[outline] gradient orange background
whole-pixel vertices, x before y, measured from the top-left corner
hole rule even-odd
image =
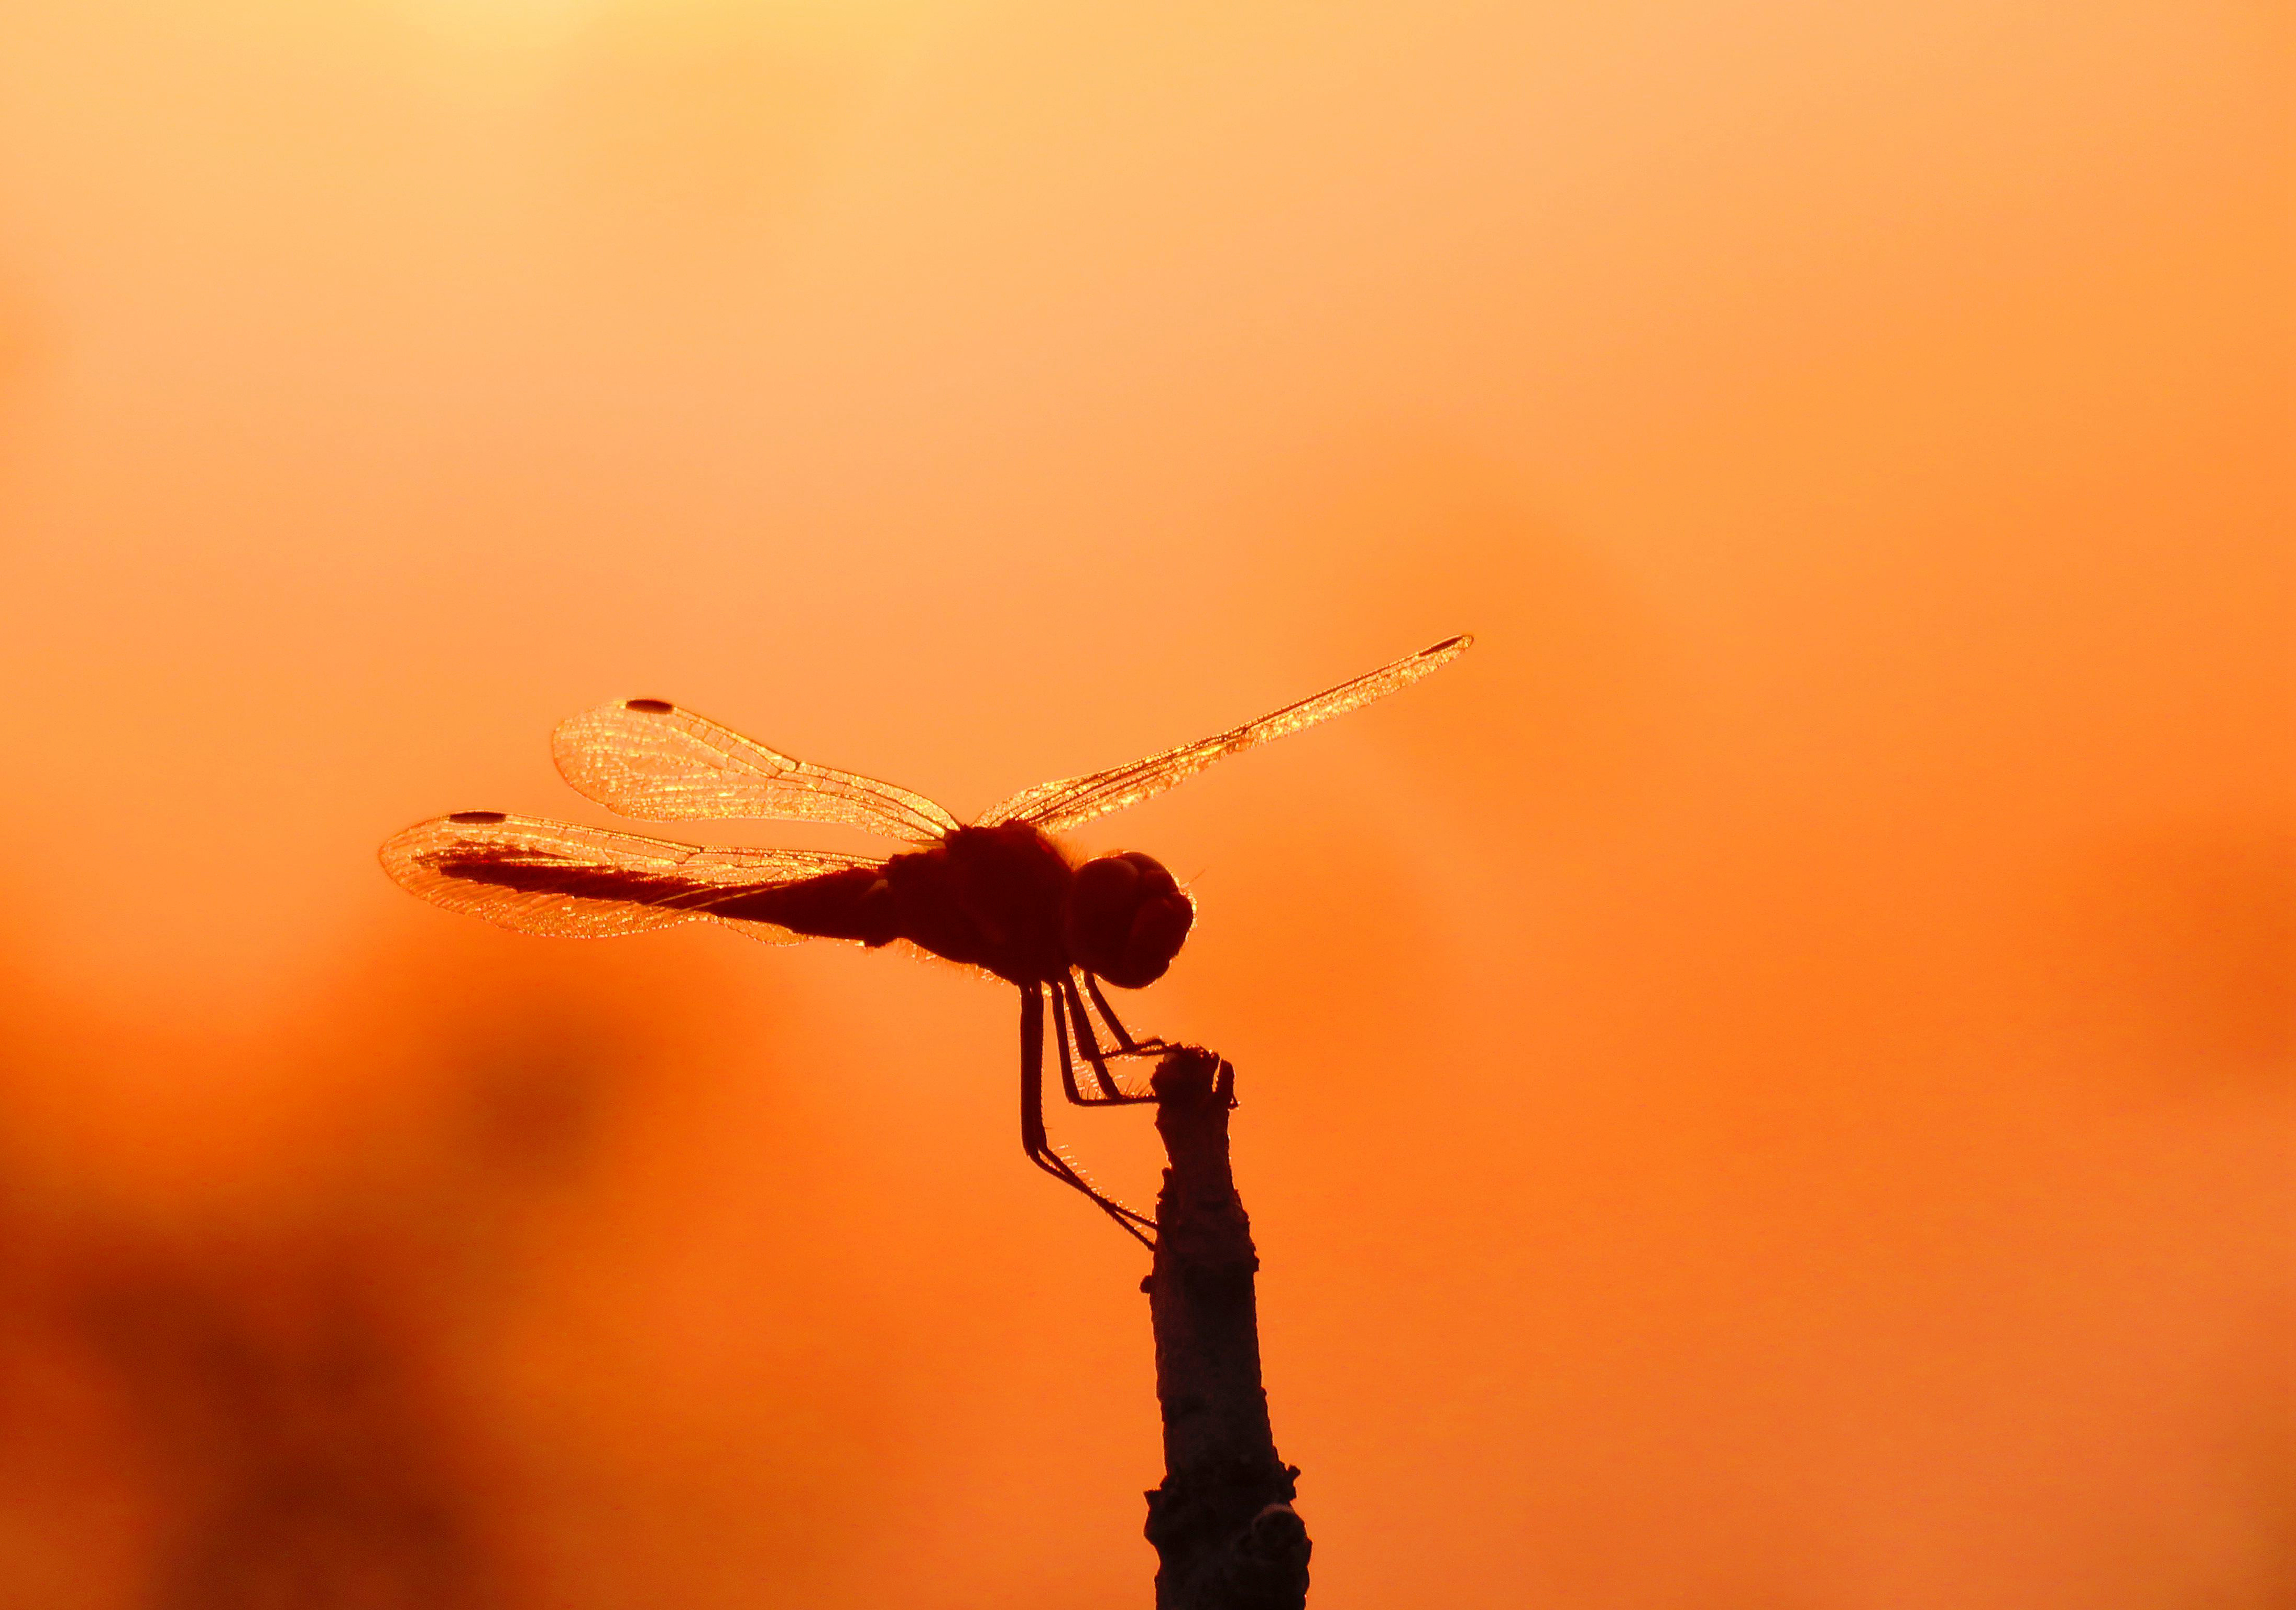
[[[0,1598],[38,1606],[1081,1606],[1147,1600],[1140,1492],[1160,1474],[1140,1251],[1018,1154],[1009,993],[839,946],[774,953],[694,930],[595,947],[521,940],[419,906],[383,880],[373,847],[412,819],[473,805],[603,821],[550,771],[549,727],[607,696],[671,696],[801,755],[903,782],[966,814],[1008,792],[1219,728],[1462,628],[1476,652],[1394,702],[1236,762],[1080,836],[1160,855],[1201,899],[1197,937],[1130,1017],[1233,1057],[1278,1447],[1302,1466],[1319,1606],[2223,1607],[2296,1595],[2296,1261],[2290,32],[2283,6],[2182,0],[2120,4],[961,6],[919,0],[0,0]],[[1136,1201],[1155,1178],[1144,1115],[1055,1115],[1078,1156]],[[742,842],[854,842],[749,824]]]

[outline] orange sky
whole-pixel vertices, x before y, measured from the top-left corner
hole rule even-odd
[[[0,0],[0,711],[1,789],[0,1237],[0,1573],[56,1605],[214,1605],[292,1557],[426,1605],[1080,1606],[1145,1599],[1141,1493],[1160,1474],[1139,1250],[1018,1155],[1010,999],[966,976],[832,946],[775,953],[692,931],[596,947],[519,940],[418,906],[381,876],[373,846],[414,818],[474,805],[603,822],[550,770],[550,726],[611,695],[670,696],[796,752],[978,809],[1019,786],[1198,736],[1463,628],[1475,653],[1392,702],[1228,766],[1079,837],[1158,854],[1201,901],[1189,949],[1127,1016],[1233,1057],[1275,1426],[1315,1540],[1317,1606],[2259,1607],[2295,1593],[2296,826],[2289,27],[2259,4],[1365,6],[960,6],[923,0]],[[1153,1144],[1138,1113],[1055,1118],[1080,1157],[1136,1199],[1153,1188]],[[854,842],[746,824],[742,842]]]

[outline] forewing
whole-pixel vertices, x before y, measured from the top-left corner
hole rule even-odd
[[[562,722],[553,735],[554,756],[564,779],[583,794],[625,815],[651,819],[766,818],[831,822],[915,843],[931,844],[959,826],[946,810],[922,796],[876,780],[804,762],[780,753],[713,721],[661,700],[638,699],[603,705]]]
[[[1039,784],[1000,802],[980,819],[984,826],[1018,818],[1048,833],[1066,830],[1103,814],[1128,807],[1171,787],[1218,760],[1305,728],[1399,690],[1460,656],[1472,645],[1472,637],[1461,635],[1232,730],[1121,767],[1087,776]]]
[[[425,821],[394,836],[381,848],[381,865],[398,884],[434,904],[526,933],[559,937],[611,937],[701,919],[717,920],[765,942],[791,943],[802,936],[767,923],[718,917],[711,905],[744,893],[873,863],[861,858],[818,851],[707,848],[534,818],[473,811]]]

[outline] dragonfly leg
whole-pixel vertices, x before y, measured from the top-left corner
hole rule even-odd
[[[1052,1015],[1059,1052],[1061,1074],[1066,1097],[1070,1104],[1079,1105],[1095,1105],[1101,1097],[1085,1096],[1079,1088],[1071,1052],[1067,1002],[1056,984],[1052,1003]],[[1100,1083],[1104,1086],[1107,1081],[1103,1074]],[[1095,1073],[1100,1072],[1095,1059]]]
[[[1136,1056],[1154,1054],[1167,1048],[1167,1043],[1159,1037],[1151,1037],[1145,1040],[1136,1040],[1126,1029],[1102,992],[1095,976],[1087,970],[1084,974],[1085,988],[1115,1039],[1119,1056]]]
[[[1042,1108],[1044,1047],[1042,987],[1031,985],[1021,989],[1021,1135],[1025,1154],[1037,1166],[1087,1196],[1130,1236],[1152,1249],[1155,1221],[1105,1196],[1050,1146]]]
[[[1074,1023],[1077,1043],[1089,1063],[1102,1094],[1090,1099],[1080,1098],[1071,1091],[1070,1098],[1081,1105],[1133,1105],[1154,1100],[1152,1095],[1127,1093],[1111,1072],[1072,974],[1054,983],[1054,1016],[1057,1023],[1064,1014]],[[1063,1033],[1062,1048],[1066,1056],[1066,1037]]]

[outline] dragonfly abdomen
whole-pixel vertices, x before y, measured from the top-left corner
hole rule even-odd
[[[790,883],[756,889],[711,901],[711,914],[723,919],[762,921],[811,937],[855,941],[877,948],[902,935],[886,866],[849,868]]]

